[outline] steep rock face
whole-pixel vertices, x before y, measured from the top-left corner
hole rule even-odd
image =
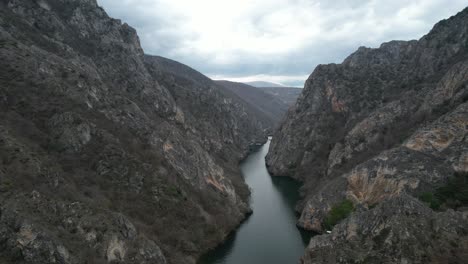
[[[264,92],[260,89],[246,84],[227,81],[216,81],[217,84],[225,88],[234,93],[252,106],[260,116],[264,116],[272,130],[277,127],[284,116],[288,109],[288,105],[283,102],[276,97]]]
[[[304,263],[432,263],[465,263],[468,256],[466,249],[468,248],[468,213],[457,213],[451,210],[444,212],[436,213],[419,201],[410,196],[402,196],[387,200],[372,210],[363,210],[357,212],[336,227],[331,234],[319,236],[312,239],[301,262]]]
[[[38,0],[34,1],[0,0],[0,184],[0,263],[194,263],[198,256],[221,241],[244,217],[249,208],[245,202],[249,192],[240,175],[236,164],[247,154],[248,144],[265,140],[264,129],[257,119],[225,94],[208,85],[190,82],[165,73],[164,67],[152,64],[141,48],[136,31],[129,26],[109,17],[93,0]]]
[[[358,209],[350,218],[334,229],[331,235],[318,236],[312,239],[304,259],[304,263],[349,263],[351,259],[376,263],[414,262],[421,263],[428,261],[434,263],[441,259],[450,259],[450,241],[456,238],[463,241],[454,257],[454,263],[466,257],[459,253],[467,250],[466,238],[466,216],[462,212],[436,213],[431,210],[419,213],[425,205],[417,204],[412,198],[443,185],[455,172],[466,173],[468,105],[468,8],[453,17],[436,24],[432,31],[418,41],[394,41],[382,44],[378,49],[360,48],[341,64],[319,65],[308,79],[302,94],[275,135],[266,161],[273,175],[294,177],[304,181],[305,200],[297,208],[301,213],[298,225],[317,232],[323,232],[323,223],[332,207],[348,198]],[[447,228],[447,236],[439,236],[434,227],[417,229],[430,223],[427,219],[442,221],[449,218],[461,229]],[[394,248],[394,244],[405,245],[405,233],[411,237],[408,241],[420,239],[413,252],[400,248]],[[388,227],[383,244],[367,242],[378,238],[380,225]],[[440,251],[423,250],[425,244],[441,243],[445,248]],[[408,203],[408,214],[403,216],[399,206],[406,207]],[[379,210],[384,210],[386,215],[395,215],[390,218],[379,216]],[[398,224],[413,223],[402,229]],[[385,239],[393,233],[390,244]],[[396,252],[393,259],[390,252]]]
[[[429,119],[427,115],[438,116],[457,105],[461,101],[466,100],[466,48],[467,32],[466,10],[454,18],[438,23],[430,33],[418,41],[395,41],[383,44],[379,49],[361,48],[349,57],[341,64],[319,65],[308,79],[302,94],[284,122],[272,143],[272,150],[267,158],[272,172],[276,175],[286,175],[303,178],[306,173],[316,178],[332,174],[346,163],[365,160],[368,155],[362,154],[371,148],[376,152],[392,147],[404,140],[419,123]],[[386,134],[392,134],[395,139],[385,138]],[[327,160],[330,153],[332,160]],[[395,128],[399,131],[389,131]]]
[[[417,196],[424,192],[431,191],[445,182],[456,172],[466,172],[465,166],[467,151],[467,145],[466,136],[468,132],[468,103],[463,103],[451,112],[443,116],[437,120],[419,129],[400,146],[382,152],[370,159],[357,165],[347,173],[334,178],[329,181],[315,193],[310,196],[303,210],[299,223],[306,228],[320,232],[322,231],[321,223],[328,212],[333,205],[344,199],[348,199],[359,205],[370,208],[387,199],[399,196],[403,193],[411,194]],[[434,146],[440,147],[437,150]]]

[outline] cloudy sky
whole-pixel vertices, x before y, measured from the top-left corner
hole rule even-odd
[[[360,46],[377,47],[383,42],[395,39],[402,40],[417,39],[427,33],[437,21],[451,16],[462,10],[467,4],[466,0],[264,0],[97,0],[110,16],[121,19],[137,29],[145,52],[149,54],[164,56],[184,63],[192,67],[214,79],[227,79],[235,81],[267,81],[301,87],[317,64],[338,63]]]

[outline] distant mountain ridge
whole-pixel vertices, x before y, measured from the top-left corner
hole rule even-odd
[[[217,84],[231,91],[237,95],[266,116],[267,116],[273,125],[273,128],[277,128],[276,127],[282,119],[288,110],[289,106],[277,96],[275,96],[263,91],[262,89],[258,88],[242,83],[233,82],[227,81],[216,81]]]
[[[260,87],[261,90],[274,96],[283,102],[290,107],[294,105],[302,92],[302,88],[290,87]]]
[[[152,56],[146,55],[147,60],[156,65],[160,71],[164,72],[167,76],[162,75],[161,78],[166,80],[168,75],[176,76],[191,82],[197,86],[206,88],[216,86],[227,96],[243,106],[252,118],[256,118],[258,122],[262,123],[262,127],[269,133],[274,130],[284,116],[290,106],[297,98],[301,89],[297,88],[282,87],[264,88],[259,88],[242,83],[233,82],[220,80],[214,81],[196,70],[179,62],[159,56]],[[191,87],[187,83],[183,85]],[[266,85],[271,83],[264,82]]]
[[[253,81],[251,82],[244,82],[245,84],[259,88],[262,87],[285,87],[284,85],[277,83],[262,81]]]
[[[242,109],[243,115],[248,116],[257,123],[258,127],[262,128],[265,133],[271,133],[274,127],[278,124],[279,120],[274,120],[268,111],[258,107],[256,103],[248,98],[243,97],[217,82],[212,80],[196,70],[182,63],[166,58],[159,56],[152,56],[146,55],[146,62],[154,66],[156,74],[159,74],[162,81],[174,94],[183,93],[186,98],[187,102],[191,102],[190,97],[196,98],[198,93],[208,92],[212,93],[216,91],[220,93],[230,100],[233,103]],[[200,108],[202,106],[191,105],[187,110]],[[174,81],[180,85],[177,89],[173,88],[174,84]],[[276,107],[285,108],[281,105]],[[254,91],[257,88],[252,87]],[[265,96],[269,96],[268,94],[264,94]],[[282,102],[276,102],[280,104]]]

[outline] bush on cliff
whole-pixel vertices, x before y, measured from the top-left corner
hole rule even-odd
[[[468,173],[455,173],[453,177],[449,178],[447,184],[437,189],[436,189],[434,193],[428,192],[423,193],[419,196],[420,200],[428,204],[433,210],[437,210],[445,208],[449,208],[456,209],[460,207],[468,205]]]
[[[355,209],[353,203],[349,200],[346,199],[344,200],[338,204],[334,205],[323,222],[323,228],[326,230],[330,230],[338,223],[342,220],[349,216],[354,210]]]

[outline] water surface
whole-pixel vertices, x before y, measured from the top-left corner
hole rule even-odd
[[[295,204],[299,198],[298,192],[299,184],[291,179],[283,177],[271,177],[266,168],[264,160],[270,144],[270,140],[256,152],[252,153],[241,165],[241,169],[247,183],[251,189],[252,193],[250,202],[254,212],[240,227],[237,231],[230,235],[223,244],[203,257],[198,264],[293,264],[298,263],[300,257],[303,253],[310,236],[297,228],[295,224],[297,219],[294,210]]]

